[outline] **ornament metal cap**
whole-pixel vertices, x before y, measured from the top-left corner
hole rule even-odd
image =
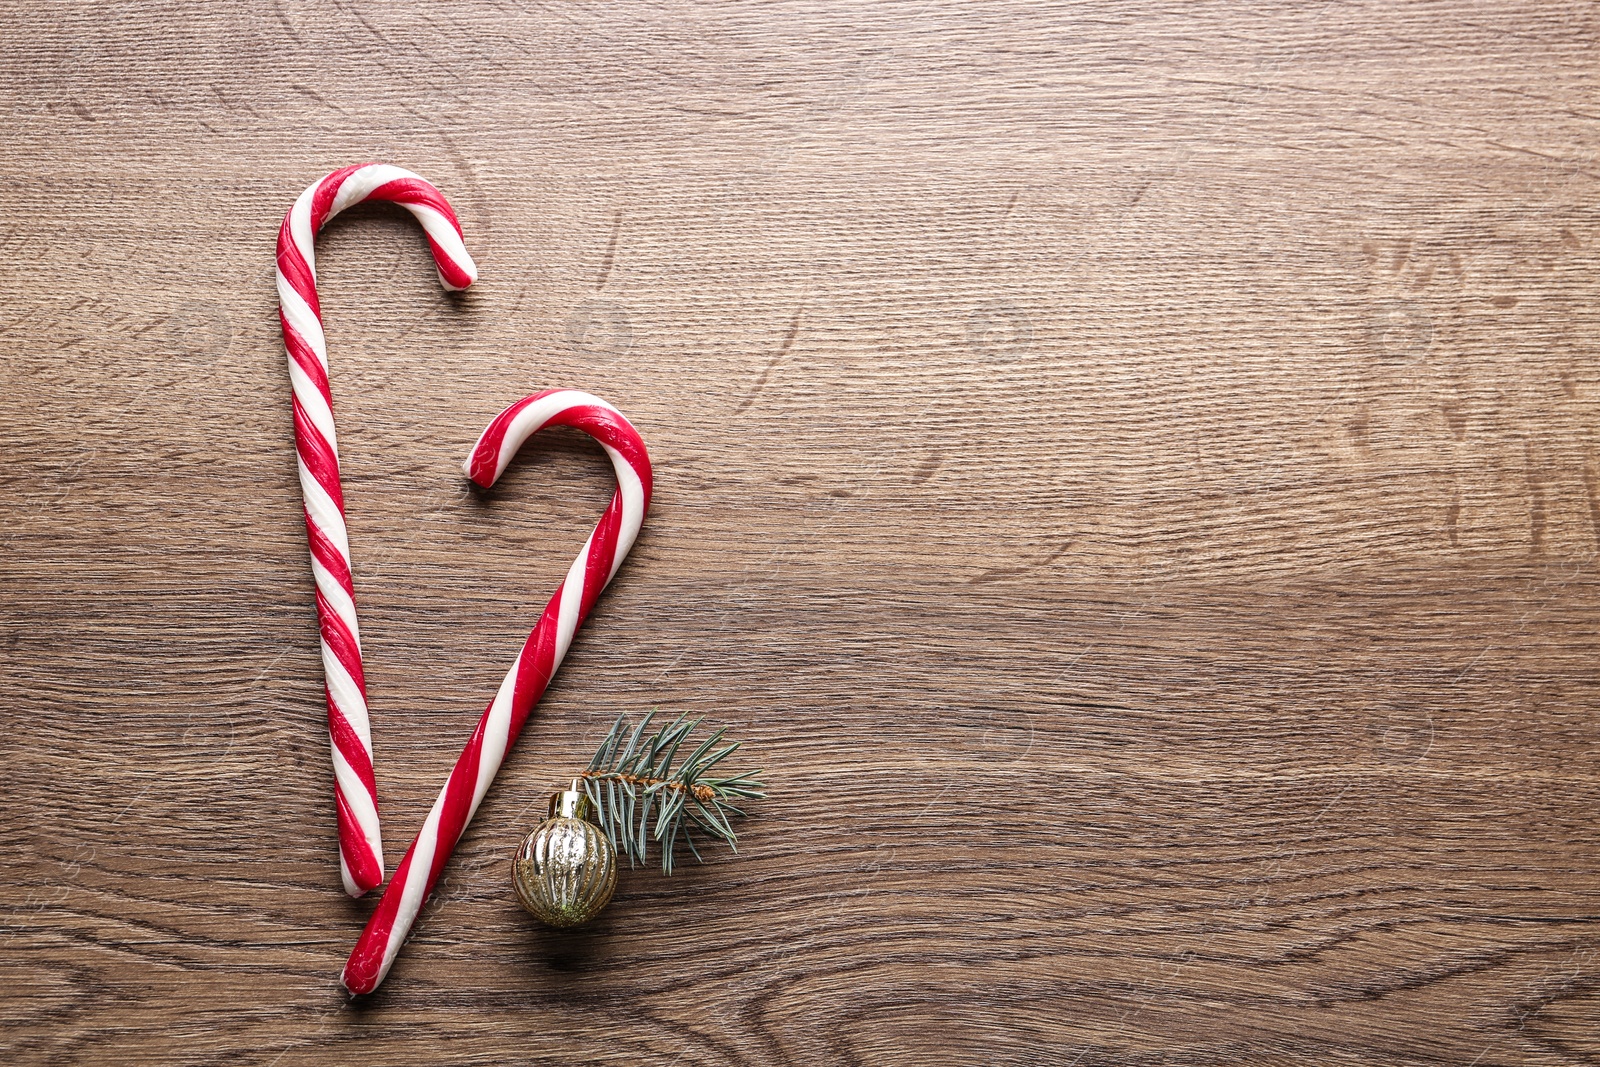
[[[593,805],[582,788],[579,779],[573,779],[571,788],[554,793],[549,801],[548,818],[576,818],[593,821]]]

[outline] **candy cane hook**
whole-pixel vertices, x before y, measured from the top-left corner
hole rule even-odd
[[[383,882],[383,863],[369,724],[328,374],[328,361],[316,287],[314,237],[329,219],[366,199],[394,202],[408,209],[425,231],[442,286],[449,291],[463,290],[476,279],[476,267],[465,249],[459,223],[445,198],[434,186],[407,170],[384,164],[364,164],[336,170],[305,190],[282,222],[277,247],[277,278],[281,319],[292,384],[298,467],[316,588],[329,729],[335,775],[342,877],[346,891],[356,897]]]
[[[382,982],[450,855],[531,712],[566,655],[575,634],[637,538],[653,490],[652,468],[642,439],[621,413],[596,396],[572,390],[549,390],[519,402],[491,421],[465,463],[466,474],[485,489],[500,476],[524,441],[547,425],[578,427],[598,440],[612,461],[618,484],[608,507],[546,607],[454,767],[415,841],[403,858],[347,962],[341,980],[351,993],[369,993]]]

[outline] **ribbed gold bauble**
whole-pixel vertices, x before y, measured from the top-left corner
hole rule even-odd
[[[593,810],[590,802],[574,781],[574,788],[557,793],[551,799],[548,819],[527,836],[513,860],[513,884],[524,909],[553,927],[571,927],[593,919],[611,899],[616,885],[617,869],[615,850],[601,829],[588,820]]]

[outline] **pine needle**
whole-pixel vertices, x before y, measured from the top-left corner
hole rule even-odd
[[[582,777],[584,790],[597,811],[597,822],[618,851],[633,865],[646,862],[651,839],[660,844],[662,870],[671,875],[677,843],[682,840],[696,860],[702,859],[693,834],[737,845],[730,817],[745,814],[736,801],[764,798],[764,785],[756,776],[762,772],[749,770],[720,778],[709,772],[741,746],[736,740],[718,748],[726,729],[717,729],[679,762],[678,753],[692,732],[705,720],[683,716],[647,735],[654,713],[650,713],[635,726],[619,715]]]

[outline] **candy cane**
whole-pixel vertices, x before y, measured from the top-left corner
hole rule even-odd
[[[649,458],[640,436],[618,411],[592,394],[567,390],[552,390],[522,400],[495,418],[481,436],[464,466],[470,480],[485,488],[493,484],[528,437],[548,425],[566,425],[582,429],[600,442],[613,463],[618,486],[607,509],[544,610],[472,736],[359,939],[342,973],[343,984],[353,993],[369,993],[382,982],[451,853],[532,710],[567,653],[576,631],[634,543],[650,500],[653,481]]]
[[[305,190],[284,219],[277,243],[277,278],[281,319],[291,378],[299,473],[316,587],[330,737],[335,774],[342,877],[346,891],[356,897],[383,882],[383,863],[369,724],[328,375],[328,364],[316,285],[313,237],[330,218],[364,200],[391,201],[406,207],[424,228],[442,285],[452,291],[466,288],[476,279],[476,269],[463,244],[459,223],[444,196],[434,187],[410,171],[383,164],[365,164],[336,170]]]

